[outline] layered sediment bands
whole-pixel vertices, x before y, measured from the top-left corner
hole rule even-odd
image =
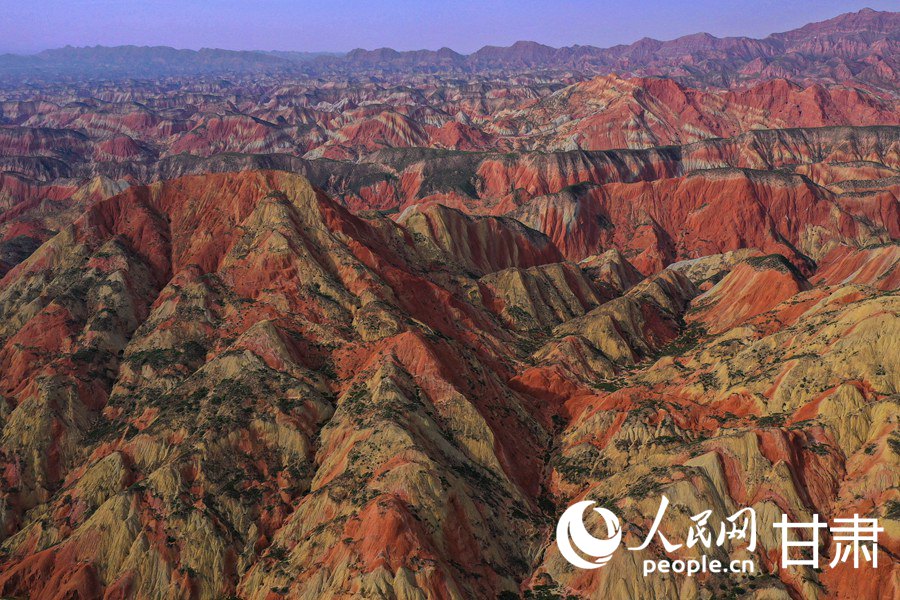
[[[728,166],[764,170],[769,169],[790,168],[821,163],[843,163],[866,162],[874,163],[895,171],[900,167],[900,145],[895,127],[821,127],[804,129],[783,129],[769,128],[745,132],[732,138],[703,141],[685,145],[682,150],[682,168],[684,172]]]
[[[744,248],[743,249],[705,256],[700,258],[683,260],[672,264],[668,268],[682,273],[700,289],[705,291],[720,281],[734,266],[748,258],[762,255],[756,248]]]
[[[823,258],[820,268],[817,272],[814,281],[831,285],[859,284],[870,285],[883,290],[893,290],[900,287],[900,250],[896,244],[889,244],[868,248],[856,249],[843,246],[836,248]]]
[[[568,258],[576,260],[616,245],[645,272],[651,272],[672,261],[695,256],[691,241],[685,252],[673,246],[672,231],[662,212],[672,213],[673,222],[688,223],[682,208],[661,203],[666,194],[679,194],[686,181],[709,181],[709,189],[718,189],[722,169],[736,166],[746,170],[792,172],[829,191],[810,191],[816,197],[836,198],[833,203],[861,223],[847,225],[841,215],[800,225],[807,232],[778,232],[799,252],[814,258],[826,250],[837,229],[839,239],[867,244],[890,238],[896,214],[898,153],[897,128],[874,127],[854,128],[830,128],[750,132],[737,137],[677,147],[592,152],[510,153],[453,152],[439,149],[395,149],[378,151],[361,163],[326,160],[308,160],[286,154],[216,154],[204,156],[181,154],[158,159],[142,145],[138,156],[128,154],[136,148],[121,137],[110,138],[87,150],[85,156],[67,155],[63,158],[6,156],[0,200],[5,208],[0,220],[32,229],[56,231],[85,207],[76,191],[94,183],[97,177],[114,182],[114,188],[192,174],[258,169],[278,169],[302,174],[353,210],[401,210],[417,204],[445,204],[471,214],[511,214],[549,235]],[[645,210],[650,217],[628,215],[623,229],[618,207],[586,206],[583,197],[621,195]],[[735,190],[738,202],[751,202],[756,189],[771,183],[772,191],[759,192],[764,202],[779,190],[783,175],[773,175],[768,179],[753,175],[754,185]],[[621,240],[634,240],[634,246],[648,249],[645,257],[637,257]],[[721,240],[703,252],[732,250],[734,246]],[[597,191],[593,187],[616,183],[636,184]],[[797,178],[792,184],[799,195],[808,182]],[[125,153],[121,158],[92,162],[111,153]],[[718,204],[705,213],[718,220],[718,208],[729,208]],[[754,231],[752,245],[763,246],[759,233]],[[769,244],[766,251],[794,252]]]
[[[0,129],[0,155],[11,156],[74,157],[83,156],[88,150],[90,146],[90,140],[88,136],[77,131],[63,129],[22,127],[5,127]]]
[[[429,148],[397,148],[381,150],[367,157],[362,165],[322,160],[307,160],[264,147],[226,152],[214,148],[159,157],[121,136],[105,139],[76,151],[66,149],[61,158],[52,158],[39,146],[23,142],[27,132],[40,138],[44,130],[1,129],[9,134],[3,140],[4,170],[44,182],[59,178],[83,178],[99,174],[115,179],[130,178],[143,182],[201,173],[257,168],[281,169],[301,173],[353,206],[370,208],[376,185],[383,181],[394,196],[393,203],[413,203],[437,194],[454,194],[478,201],[483,207],[555,192],[578,183],[630,182],[680,176],[696,170],[730,167],[759,169],[795,169],[819,181],[814,169],[828,169],[826,164],[863,163],[878,170],[865,177],[835,174],[820,182],[825,185],[848,179],[866,179],[892,177],[900,166],[897,127],[827,127],[819,128],[751,131],[731,138],[713,139],[677,147],[636,150],[588,151],[558,151],[550,153],[459,152]],[[45,143],[59,149],[52,135]]]
[[[746,90],[710,93],[687,89],[671,79],[621,79],[615,76],[606,76],[570,86],[545,98],[521,114],[521,125],[515,116],[503,125],[519,132],[527,131],[532,138],[551,149],[561,149],[572,146],[588,150],[615,148],[638,148],[689,143],[709,138],[730,137],[751,129],[777,129],[842,125],[898,124],[894,103],[857,90],[829,89],[818,86],[802,87],[785,80],[774,80]],[[551,128],[543,125],[550,122],[561,124]]]
[[[398,222],[410,233],[422,252],[438,256],[443,255],[444,260],[459,262],[463,267],[479,273],[488,273],[512,267],[529,267],[559,261],[562,257],[549,238],[539,232],[524,226],[519,221],[506,217],[472,217],[454,209],[439,205],[433,205],[422,209],[412,207],[399,216]]]
[[[894,95],[857,87],[807,85],[777,79],[741,90],[698,90],[666,78],[621,78],[612,74],[583,81],[562,77],[559,83],[547,84],[542,76],[525,74],[510,91],[504,80],[488,79],[473,84],[434,79],[386,82],[378,85],[340,82],[346,93],[340,98],[326,92],[321,82],[300,79],[281,95],[277,87],[242,81],[209,85],[199,96],[188,91],[198,84],[186,81],[187,91],[162,101],[152,83],[128,83],[131,96],[142,96],[144,102],[102,99],[102,91],[87,89],[74,103],[68,90],[46,95],[57,101],[32,114],[12,112],[3,118],[0,154],[7,156],[43,156],[76,159],[96,155],[100,161],[119,162],[128,157],[147,159],[185,154],[203,157],[221,153],[286,154],[312,159],[357,160],[386,149],[427,147],[452,151],[539,151],[641,149],[733,137],[749,130],[860,126],[895,126],[899,124]],[[410,94],[410,84],[420,88]]]
[[[480,283],[487,289],[482,292],[486,305],[498,312],[510,328],[522,330],[549,328],[581,315],[617,295],[614,291],[604,289],[594,284],[582,270],[569,263],[555,263],[527,269],[511,268],[496,272],[481,278]]]
[[[896,438],[897,347],[896,243],[864,248],[836,245],[807,278],[786,259],[751,249],[693,260],[645,277],[615,250],[567,263],[550,238],[508,218],[469,216],[439,205],[413,209],[396,221],[374,212],[355,216],[300,177],[276,171],[182,177],[98,199],[0,279],[0,380],[2,440],[0,591],[5,595],[42,597],[238,597],[257,598],[380,596],[487,598],[530,591],[579,596],[627,591],[665,599],[715,592],[730,579],[642,578],[639,559],[660,552],[616,553],[613,568],[585,577],[558,556],[551,533],[560,509],[577,498],[601,499],[622,517],[629,546],[644,533],[663,491],[675,507],[664,533],[677,540],[690,515],[712,505],[723,517],[741,506],[755,506],[762,520],[755,589],[770,596],[847,597],[848,572],[777,571],[778,542],[767,525],[784,510],[794,519],[876,513],[890,532],[896,526]],[[896,536],[884,536],[880,567],[895,573]],[[880,574],[866,583],[878,597],[895,594],[895,578]],[[730,542],[715,557],[724,559],[746,554]]]
[[[900,233],[897,195],[893,189],[857,197],[837,195],[803,177],[777,172],[723,169],[693,173],[685,177],[629,184],[583,185],[552,195],[536,198],[511,213],[524,223],[547,234],[569,259],[578,260],[605,248],[616,247],[643,273],[653,273],[676,261],[751,247],[788,256],[801,270],[809,272],[813,261],[820,259],[834,246],[841,243],[869,244],[896,239]]]
[[[734,267],[717,283],[692,304],[692,314],[687,317],[688,323],[699,325],[712,334],[719,334],[742,324],[752,317],[768,312],[784,301],[811,287],[805,277],[789,262],[780,255],[772,255],[748,258]]]
[[[31,254],[42,243],[57,233],[59,229],[71,223],[91,203],[118,193],[127,187],[127,182],[114,181],[101,177],[92,179],[79,187],[72,185],[50,185],[30,184],[14,176],[0,176],[1,198],[4,192],[17,196],[16,200],[8,199],[14,205],[0,214],[0,277]]]
[[[686,277],[676,271],[667,270],[636,285],[622,296],[605,303],[581,316],[568,320],[553,331],[553,339],[534,355],[544,363],[559,363],[577,376],[587,377],[591,374],[609,376],[616,374],[619,367],[631,365],[653,354],[677,337],[681,329],[681,319],[690,301],[699,291]],[[594,364],[604,364],[608,367],[598,372]]]

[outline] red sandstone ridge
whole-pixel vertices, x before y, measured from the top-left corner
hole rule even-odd
[[[871,285],[883,290],[893,290],[900,287],[900,248],[892,244],[858,250],[845,246],[837,247],[823,258],[813,281],[833,285],[843,285],[853,283]]]
[[[405,226],[417,242],[434,246],[445,255],[447,260],[460,261],[464,266],[477,272],[486,273],[512,267],[529,267],[563,260],[562,256],[549,238],[537,231],[530,229],[514,219],[501,217],[471,217],[457,210],[439,205],[432,205],[424,208],[412,207],[399,216],[398,222]]]
[[[620,294],[625,292],[639,283],[643,278],[642,274],[616,249],[611,249],[600,255],[592,255],[579,262],[579,266],[590,276],[592,280],[602,287],[610,288]]]
[[[785,80],[773,80],[745,90],[714,93],[688,89],[669,79],[623,79],[613,76],[605,76],[571,86],[549,96],[522,114],[521,119],[524,124],[562,122],[550,132],[536,135],[544,146],[554,149],[567,149],[573,145],[588,150],[616,148],[638,148],[689,143],[709,138],[730,137],[749,130],[842,125],[900,124],[896,103],[857,90],[829,89],[816,85],[805,88]],[[518,127],[514,119],[508,126]]]
[[[725,277],[695,301],[686,321],[704,326],[710,334],[718,334],[740,325],[752,317],[771,310],[780,303],[811,287],[800,272],[780,255],[749,258],[735,266]]]
[[[187,153],[205,156],[222,152],[240,152],[251,153],[274,152],[294,148],[287,134],[274,125],[257,118],[239,115],[229,115],[222,117],[213,114],[199,119],[192,129],[177,137],[169,149],[169,153],[174,154]]]
[[[511,213],[526,224],[547,234],[569,259],[580,259],[605,248],[616,247],[643,273],[654,273],[674,261],[750,247],[786,255],[800,268],[808,272],[811,267],[810,259],[820,259],[835,244],[849,240],[867,241],[883,227],[892,240],[900,235],[900,222],[892,218],[898,211],[897,197],[892,192],[881,198],[870,196],[865,203],[838,202],[832,193],[801,177],[745,170],[720,170],[695,173],[683,178],[663,179],[651,182],[581,186],[553,195],[536,198]],[[870,214],[878,224],[874,229],[868,226]],[[891,215],[884,222],[881,215]]]

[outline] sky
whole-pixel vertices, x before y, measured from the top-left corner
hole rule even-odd
[[[160,45],[194,49],[205,47],[244,50],[346,51],[356,48],[373,49],[386,46],[401,50],[450,48],[467,54],[485,45],[508,45],[518,40],[531,40],[558,47],[586,43],[601,47],[633,42],[645,36],[663,40],[703,31],[720,37],[738,35],[761,37],[867,7],[879,10],[900,10],[900,0],[867,0],[860,2],[841,0],[691,0],[608,1],[572,0],[447,0],[439,1],[321,0],[317,1],[265,0],[0,0],[0,51],[26,54],[67,45]]]

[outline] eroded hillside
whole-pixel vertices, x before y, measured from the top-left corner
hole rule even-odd
[[[401,597],[486,597],[535,589],[584,594],[630,593],[645,597],[691,597],[735,582],[667,577],[645,579],[626,554],[613,568],[584,575],[559,557],[551,536],[558,509],[583,496],[604,498],[630,523],[625,540],[641,537],[654,514],[653,495],[664,491],[679,508],[755,506],[765,520],[779,510],[799,519],[814,511],[828,518],[858,511],[883,519],[885,564],[866,577],[866,588],[882,598],[896,593],[897,499],[898,248],[894,242],[862,249],[839,243],[806,275],[782,256],[745,252],[682,262],[644,278],[616,251],[567,263],[550,238],[509,218],[473,217],[439,206],[395,221],[380,215],[355,216],[299,177],[275,171],[189,177],[132,189],[94,204],[0,280],[0,392],[3,396],[3,594],[45,597],[338,597],[391,594]],[[764,597],[848,597],[859,573],[839,568],[830,572],[778,571],[741,583]],[[779,544],[769,529],[756,555],[768,574]]]

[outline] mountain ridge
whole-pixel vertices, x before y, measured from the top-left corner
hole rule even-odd
[[[896,81],[898,67],[896,47],[900,44],[900,13],[865,9],[758,39],[742,36],[720,38],[707,33],[695,33],[664,41],[647,38],[606,48],[589,45],[576,45],[557,48],[532,41],[518,41],[507,47],[487,45],[467,55],[449,49],[399,51],[384,47],[372,50],[357,48],[338,56],[303,53],[220,49],[183,50],[163,46],[65,47],[28,55],[0,55],[0,75],[24,77],[23,71],[52,78],[79,76],[130,77],[169,76],[225,73],[229,69],[240,72],[291,73],[313,76],[331,72],[358,73],[374,68],[386,74],[402,69],[407,71],[476,73],[503,70],[575,70],[592,74],[625,73],[636,75],[665,75],[712,87],[731,87],[749,79],[767,79],[779,73],[802,80],[826,76],[835,81],[853,81],[882,87],[885,81]],[[840,59],[839,65],[818,65],[813,58],[827,54]]]
[[[472,217],[442,207],[411,211],[401,224],[379,214],[353,215],[299,176],[283,172],[248,171],[187,177],[128,189],[94,204],[0,280],[0,386],[5,470],[0,482],[0,594],[46,598],[246,598],[250,600],[333,597],[529,598],[553,589],[574,597],[618,597],[617,590],[632,589],[641,597],[673,599],[734,584],[720,573],[698,583],[642,577],[639,562],[618,551],[611,567],[586,580],[552,544],[552,524],[562,508],[578,498],[600,498],[629,524],[622,537],[627,547],[640,543],[664,493],[675,506],[697,513],[703,506],[754,507],[767,519],[776,510],[796,520],[813,511],[829,520],[864,511],[897,531],[896,407],[898,338],[897,241],[870,249],[836,246],[810,281],[779,256],[748,253],[701,257],[686,270],[666,269],[644,278],[615,250],[578,263],[561,261],[548,238],[507,218]],[[761,527],[755,552],[727,539],[720,551],[758,560],[761,575],[739,580],[762,598],[858,598],[858,572],[849,562],[799,578],[772,566],[779,542],[771,527]],[[867,598],[896,596],[897,536],[880,538],[884,566],[866,578]],[[685,530],[667,520],[664,535],[676,540]],[[657,559],[662,551],[651,547],[638,558]],[[735,324],[722,334],[703,325]]]

